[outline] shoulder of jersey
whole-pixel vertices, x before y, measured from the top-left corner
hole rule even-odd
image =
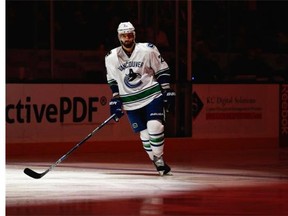
[[[117,51],[116,52],[117,48],[115,48],[111,50],[106,54],[105,58],[110,57],[114,55],[115,55],[115,54]]]
[[[149,43],[145,42],[147,43],[138,43],[138,47],[139,46],[144,49],[146,48],[147,49],[153,49],[157,46],[153,45],[155,44]]]
[[[139,48],[143,51],[149,52],[157,50],[156,46],[151,43],[139,43],[137,44]]]

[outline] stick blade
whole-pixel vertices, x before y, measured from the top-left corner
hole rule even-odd
[[[46,172],[42,173],[38,173],[34,171],[29,168],[25,168],[24,171],[25,174],[35,179],[39,179],[46,174]]]

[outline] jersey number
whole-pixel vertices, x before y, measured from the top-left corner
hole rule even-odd
[[[159,58],[161,63],[165,62],[164,58],[160,55],[157,57]]]

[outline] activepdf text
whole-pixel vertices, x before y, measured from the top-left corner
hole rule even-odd
[[[97,106],[99,99],[98,97],[90,97],[86,99],[79,97],[60,97],[57,104],[53,103],[49,104],[41,104],[33,102],[32,97],[26,97],[24,100],[20,99],[14,104],[6,104],[6,122],[10,124],[15,123],[28,123],[33,122],[40,123],[44,121],[47,121],[51,123],[55,123],[58,122],[63,123],[67,121],[71,122],[76,123],[84,121],[93,122],[93,114],[98,110]]]

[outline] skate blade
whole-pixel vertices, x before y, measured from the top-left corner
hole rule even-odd
[[[172,172],[170,170],[168,173],[164,174],[164,171],[158,171],[159,175],[162,176],[173,176]]]

